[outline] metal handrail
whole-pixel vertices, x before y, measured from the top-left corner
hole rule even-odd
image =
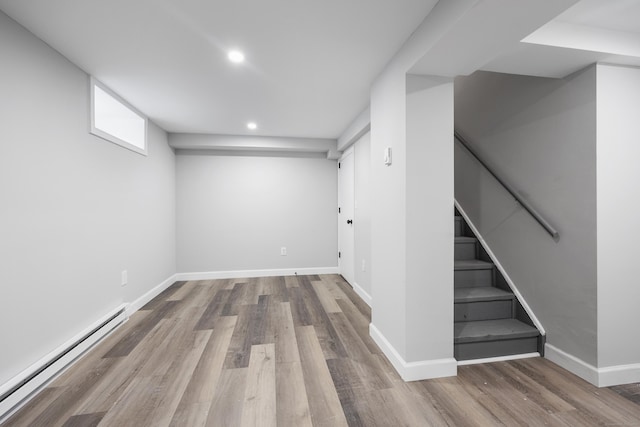
[[[454,136],[471,155],[516,199],[516,200],[552,237],[555,241],[559,241],[559,233],[531,204],[521,197],[513,187],[500,177],[481,159],[477,153],[463,137],[456,131],[454,131]]]

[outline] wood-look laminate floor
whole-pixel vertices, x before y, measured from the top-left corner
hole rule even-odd
[[[598,389],[543,358],[460,367],[458,377],[404,383],[368,335],[369,309],[338,275],[226,280],[178,282],[158,296],[52,383],[3,425],[10,426],[361,426],[546,426],[640,426],[640,405],[624,397],[625,390]]]

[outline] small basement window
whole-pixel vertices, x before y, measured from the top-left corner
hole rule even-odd
[[[92,77],[90,81],[91,107],[91,133],[99,137],[141,154],[147,155],[147,118],[112,91]]]

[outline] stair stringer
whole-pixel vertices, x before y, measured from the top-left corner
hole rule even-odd
[[[543,326],[537,317],[515,285],[506,271],[488,245],[481,234],[475,226],[457,200],[454,198],[455,206],[471,230],[475,235],[478,241],[494,264],[496,268],[502,275],[505,281],[524,310],[539,331],[544,340],[546,336],[546,332]]]

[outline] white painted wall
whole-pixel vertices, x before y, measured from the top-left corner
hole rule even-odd
[[[371,194],[372,189],[371,184],[371,164],[370,133],[368,132],[356,141],[354,145],[355,165],[355,215],[354,219],[355,239],[355,277],[356,285],[361,289],[356,289],[370,305],[371,291]]]
[[[406,360],[411,361],[440,360],[453,360],[454,226],[453,208],[454,204],[453,133],[454,116],[452,79],[407,75],[406,126],[406,300],[407,335]]]
[[[640,151],[638,121],[640,114],[640,69],[636,68],[597,65],[597,211],[598,343],[598,367],[603,368],[619,365],[636,365],[626,370],[622,378],[612,378],[614,382],[640,382],[640,341],[637,337],[637,327],[640,322],[640,312],[638,308],[640,293],[637,268],[638,258],[636,243],[640,238],[640,228],[637,214],[640,209]]]
[[[368,108],[361,112],[343,132],[337,141],[337,150],[344,151],[363,136],[370,131],[370,126],[371,122],[370,115],[370,109]]]
[[[372,191],[372,334],[405,380],[411,380],[456,375],[456,364],[453,353],[453,82],[448,79],[390,73],[377,82],[372,93],[371,163]],[[392,166],[386,166],[382,160],[385,147],[392,148]]]
[[[407,234],[416,232],[414,220],[408,218],[408,179],[417,180],[411,188],[411,197],[417,197],[415,187],[425,183],[413,164],[408,168],[407,128],[408,122],[407,105],[407,73],[413,65],[429,51],[447,31],[451,30],[460,17],[471,10],[476,2],[460,1],[437,2],[432,11],[404,45],[373,84],[371,92],[371,213],[371,265],[372,313],[371,334],[403,378],[409,380],[455,375],[456,365],[453,357],[453,318],[442,324],[426,324],[414,318],[415,307],[422,302],[429,304],[440,304],[453,310],[453,298],[448,299],[446,293],[435,293],[433,301],[422,301],[426,293],[416,284],[408,285],[408,273],[414,279],[418,276],[407,263],[414,263],[417,258],[407,252],[416,248],[413,244],[408,244]],[[446,127],[452,133],[451,120],[433,124],[439,129],[430,129],[426,135],[437,134]],[[393,149],[393,166],[384,166],[383,153],[386,147]],[[445,262],[435,266],[437,276],[454,273]],[[436,107],[442,101],[443,111],[447,111],[451,101],[441,98],[425,102]],[[444,171],[440,181],[446,189],[448,180],[453,178],[453,170]],[[452,221],[449,231],[453,232],[452,218],[453,198],[447,205],[447,221]],[[440,331],[446,329],[451,333],[451,345],[440,339]],[[434,335],[433,347],[422,353],[432,338],[422,333],[432,328]],[[443,241],[437,238],[422,244],[440,248]],[[429,161],[437,163],[440,152],[438,147]],[[423,281],[432,272],[423,267]],[[419,138],[412,138],[413,144],[425,142]],[[417,146],[411,148],[417,153],[424,154]],[[453,288],[453,282],[442,284]],[[426,260],[420,259],[424,267]],[[446,156],[443,161],[446,166]]]
[[[301,268],[337,268],[337,165],[335,161],[315,158],[191,154],[184,152],[176,156],[177,214],[177,263],[179,272],[214,272]],[[281,247],[287,247],[287,256],[280,256]]]
[[[30,365],[74,336],[121,303],[133,301],[175,273],[175,219],[174,154],[167,144],[166,133],[154,125],[150,125],[149,156],[145,157],[89,134],[89,77],[76,67],[5,15],[0,12],[0,51],[2,55],[0,74],[0,132],[2,139],[0,162],[0,280],[2,287],[0,321],[0,385],[4,384]],[[121,270],[128,270],[129,285],[121,287]]]
[[[406,312],[406,183],[405,120],[406,100],[405,73],[389,73],[372,87],[371,100],[371,185],[373,189],[371,201],[371,225],[372,326],[402,358],[406,355],[406,317],[401,314]],[[392,148],[393,163],[391,167],[383,164],[383,154],[386,147]],[[384,352],[390,357],[390,349]]]
[[[559,230],[560,240],[556,243],[511,196],[457,144],[455,158],[456,198],[486,241],[546,330],[548,344],[593,366],[597,366],[596,258],[596,73],[593,67],[559,80],[481,72],[456,79],[455,117],[456,127],[474,145],[484,158]]]

